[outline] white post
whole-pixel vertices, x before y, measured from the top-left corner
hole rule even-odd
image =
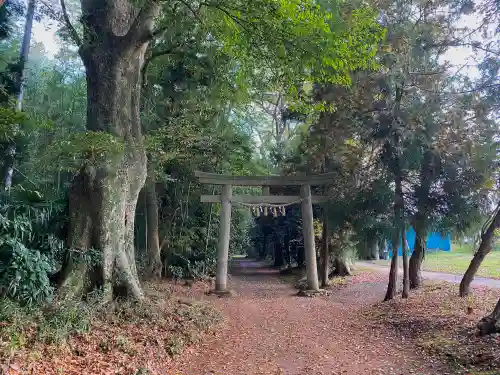
[[[310,185],[302,185],[300,193],[302,201],[301,206],[303,231],[305,255],[306,261],[307,285],[307,289],[313,291],[319,290],[319,285],[317,269],[313,220],[313,215]]]
[[[227,290],[228,257],[229,251],[230,232],[231,214],[231,209],[232,185],[223,185],[222,188],[220,219],[220,226],[219,239],[217,253],[217,266],[215,288],[215,292],[226,292]]]

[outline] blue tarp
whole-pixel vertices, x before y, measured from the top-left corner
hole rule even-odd
[[[428,235],[426,243],[427,250],[431,250],[451,251],[451,234],[441,235],[440,233],[434,232]],[[406,233],[407,241],[410,252],[411,253],[413,252],[415,241],[415,230],[411,227]],[[388,240],[388,247],[389,257],[393,256],[392,255],[392,243]],[[401,244],[398,249],[398,254],[402,257],[402,249]]]

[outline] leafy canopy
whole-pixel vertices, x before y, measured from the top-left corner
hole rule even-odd
[[[337,4],[330,1],[322,6],[311,0],[258,0],[250,2],[242,0],[233,1],[221,0],[201,2],[198,9],[188,8],[199,21],[199,26],[205,30],[207,42],[218,44],[220,53],[229,55],[239,63],[234,67],[237,73],[236,84],[242,86],[249,84],[249,78],[259,76],[262,81],[270,84],[278,82],[287,86],[291,93],[299,94],[295,87],[305,81],[314,82],[328,82],[346,85],[350,83],[350,72],[356,69],[366,69],[375,67],[374,57],[377,45],[384,35],[383,29],[376,21],[375,13],[368,7],[362,6],[343,17],[338,16],[336,10]],[[167,12],[160,25],[169,22]]]

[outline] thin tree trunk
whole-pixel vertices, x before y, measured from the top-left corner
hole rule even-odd
[[[480,335],[482,336],[495,333],[500,333],[500,298],[492,313],[489,315],[483,318],[478,322],[477,327]]]
[[[321,277],[321,287],[327,287],[329,283],[329,272],[330,268],[329,251],[329,242],[328,223],[328,219],[326,213],[323,220],[322,237],[322,244],[321,251],[322,255],[320,264],[323,266],[320,273]]]
[[[390,270],[389,275],[389,279],[387,291],[385,296],[384,301],[392,300],[396,295],[397,290],[398,268],[398,250],[400,239],[399,233],[399,229],[395,229],[392,240],[392,257]]]
[[[283,250],[283,246],[280,240],[278,234],[277,236],[276,234],[274,242],[273,240],[274,254],[274,267],[280,268],[279,267],[283,266],[284,262]]]
[[[379,250],[380,258],[386,260],[388,260],[387,251],[387,241],[385,238],[380,240],[378,246],[379,246]]]
[[[410,289],[416,289],[420,287],[422,283],[421,272],[422,263],[424,259],[426,248],[426,244],[428,221],[429,201],[429,197],[431,185],[439,168],[433,167],[433,155],[431,151],[426,151],[420,172],[420,178],[419,185],[416,190],[417,205],[418,209],[414,225],[415,233],[416,235],[414,249],[410,259],[409,269],[410,285]]]
[[[402,172],[400,164],[400,157],[401,153],[400,148],[400,139],[398,131],[394,131],[394,146],[396,155],[394,161],[395,166],[394,173],[395,185],[394,208],[394,219],[395,223],[393,243],[393,251],[387,291],[384,301],[390,300],[394,298],[396,294],[397,285],[398,263],[398,249],[400,241],[400,235],[404,229],[404,198],[402,188]],[[397,89],[397,97],[401,100],[402,93],[401,89]],[[399,106],[399,101],[397,100],[395,105]]]
[[[267,249],[268,235],[267,228],[264,223],[262,242],[259,254],[260,258],[261,259],[265,259],[267,255]]]
[[[410,285],[409,278],[409,269],[408,250],[406,238],[406,230],[403,226],[403,230],[401,231],[402,235],[402,245],[403,267],[403,287],[402,298],[408,298],[409,296]]]
[[[376,261],[380,260],[380,254],[378,241],[376,238],[372,238],[371,241],[370,252],[371,250],[372,259],[374,259]]]
[[[295,246],[297,254],[297,261],[298,267],[305,267],[305,250],[304,246],[299,246],[295,241]]]
[[[84,254],[90,248],[97,249],[101,263],[99,267],[75,266],[86,262],[75,262],[70,254],[61,284],[61,292],[75,294],[82,291],[72,280],[83,280],[83,284],[91,287],[102,286],[105,301],[109,301],[117,294],[124,294],[139,300],[143,299],[143,293],[139,282],[135,260],[134,237],[134,222],[138,195],[146,180],[147,161],[140,123],[141,83],[145,52],[152,35],[153,21],[160,9],[158,2],[145,2],[142,8],[133,0],[119,0],[100,2],[89,0],[81,0],[84,36],[81,40],[67,19],[72,36],[80,47],[79,52],[86,70],[87,86],[87,130],[111,134],[118,144],[123,144],[123,149],[107,153],[103,159],[88,159],[73,182],[70,194],[70,225],[68,247]]]
[[[493,216],[487,224],[488,226],[481,236],[481,242],[470,264],[461,281],[459,291],[460,296],[463,297],[470,293],[470,285],[480,266],[487,255],[491,251],[495,230],[500,227],[500,203]]]
[[[414,249],[409,262],[409,269],[410,289],[418,289],[422,284],[421,267],[424,257],[426,244],[426,240],[427,234],[422,232],[418,225],[415,225],[415,231],[416,235]]]
[[[290,236],[288,232],[288,228],[286,228],[286,232],[284,238],[284,246],[285,256],[285,260],[288,266],[291,266],[292,261],[290,247]]]
[[[17,111],[21,111],[22,107],[24,91],[24,84],[26,68],[26,64],[28,60],[31,41],[33,23],[36,4],[36,0],[29,0],[27,9],[26,20],[18,65],[17,68],[17,74],[15,83],[16,105]],[[12,185],[15,158],[16,156],[16,145],[12,140],[7,149],[6,156],[4,161],[5,165],[4,180],[4,186],[6,190],[10,189]]]
[[[147,276],[150,278],[160,278],[163,267],[161,257],[161,251],[159,241],[159,230],[158,207],[158,201],[155,183],[151,178],[148,178],[144,187],[144,191],[146,198],[146,207],[147,229],[146,227],[148,263]]]

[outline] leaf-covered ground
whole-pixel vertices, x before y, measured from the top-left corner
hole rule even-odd
[[[475,297],[471,300],[456,298],[456,287],[446,283],[428,282],[423,290],[413,293],[409,299],[382,303],[387,279],[386,274],[363,270],[343,282],[336,281],[328,296],[309,298],[296,296],[291,283],[284,282],[277,272],[252,261],[239,259],[230,282],[237,295],[228,299],[205,295],[208,285],[199,283],[189,288],[181,284],[161,283],[148,286],[151,303],[147,309],[130,306],[121,308],[121,313],[93,321],[90,333],[75,335],[64,347],[39,346],[29,351],[22,351],[9,359],[10,367],[4,362],[3,370],[9,374],[181,375],[229,374],[234,375],[285,374],[290,375],[389,374],[500,374],[499,347],[498,338],[477,338],[472,335],[474,323],[493,307],[498,291],[475,289]],[[216,310],[220,310],[226,319],[219,324]]]
[[[280,281],[275,271],[263,268],[250,261],[239,261],[244,270],[240,275],[233,277],[232,284],[239,296],[228,299],[218,299],[215,304],[223,311],[227,318],[223,327],[217,334],[204,340],[177,358],[169,369],[174,374],[198,375],[211,374],[237,374],[246,375],[271,374],[310,375],[329,374],[454,374],[453,370],[438,357],[434,360],[427,360],[425,350],[416,346],[414,341],[385,326],[380,325],[370,312],[374,304],[383,299],[387,276],[371,272],[363,273],[349,279],[346,284],[340,284],[332,290],[329,296],[308,298],[294,296],[294,289],[288,284]]]
[[[474,288],[474,295],[469,298],[458,298],[458,285],[440,281],[426,281],[424,286],[421,290],[417,291],[407,300],[397,300],[386,303],[379,302],[366,312],[366,317],[372,321],[374,329],[386,329],[412,340],[429,354],[447,361],[452,367],[456,374],[473,374],[496,375],[500,374],[500,335],[494,335],[480,338],[475,335],[475,326],[479,319],[491,311],[499,298],[498,290],[483,288]]]
[[[91,321],[88,328],[81,332],[73,332],[68,339],[56,339],[59,333],[67,335],[69,320],[89,318],[76,309],[56,317],[41,319],[46,315],[15,316],[8,321],[0,322],[0,374],[19,375],[23,374],[44,375],[138,375],[165,374],[165,367],[172,357],[181,352],[185,347],[194,343],[201,339],[203,333],[209,332],[219,324],[222,315],[211,305],[188,297],[202,296],[208,285],[199,282],[189,289],[177,284],[159,283],[146,286],[148,298],[144,304],[117,303],[113,311],[103,310],[90,313]]]

